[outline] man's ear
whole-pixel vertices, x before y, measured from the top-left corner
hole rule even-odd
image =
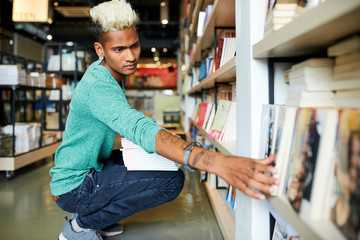
[[[95,41],[94,46],[95,50],[99,58],[103,58],[104,56],[104,50],[102,45],[100,44],[102,43],[96,42]]]

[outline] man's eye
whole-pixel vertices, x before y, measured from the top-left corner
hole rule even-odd
[[[139,47],[140,45],[141,44],[137,43],[131,46],[133,49],[134,49]]]

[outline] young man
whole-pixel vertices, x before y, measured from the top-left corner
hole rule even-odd
[[[191,145],[180,138],[159,127],[154,120],[131,108],[128,104],[121,83],[129,75],[135,72],[140,53],[140,44],[136,29],[137,17],[130,5],[123,0],[101,3],[90,10],[90,14],[97,30],[98,41],[94,44],[99,59],[88,68],[76,89],[72,99],[62,143],[55,154],[55,165],[50,171],[52,178],[50,186],[53,197],[59,207],[68,212],[74,213],[72,218],[66,222],[59,239],[101,239],[100,233],[110,235],[119,234],[123,230],[105,229],[132,214],[170,201],[177,197],[183,188],[184,175],[181,170],[175,172],[127,171],[124,165],[116,164],[109,160],[116,132],[144,148],[149,153],[155,152],[185,166],[202,170],[215,174],[253,198],[264,199],[264,195],[251,189],[253,188],[269,194],[272,184],[278,184],[278,180],[262,173],[274,173],[275,168],[269,166],[274,160],[274,156],[261,161],[233,156],[227,156]]]

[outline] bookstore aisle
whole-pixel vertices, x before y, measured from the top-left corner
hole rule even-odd
[[[50,179],[49,170],[53,165],[53,161],[49,158],[18,170],[16,177],[11,180],[7,180],[4,172],[0,172],[0,210],[1,214],[0,223],[0,239],[9,239],[13,240],[30,239],[42,240],[56,239],[63,227],[65,213],[52,201],[49,186]],[[143,212],[131,216],[120,222],[125,225],[125,230],[123,234],[119,236],[106,239],[121,239],[132,240],[137,239],[160,240],[179,239],[214,240],[223,239],[205,191],[203,187],[199,182],[199,177],[197,173],[190,173],[186,171],[186,179],[185,186],[178,198],[171,202]]]

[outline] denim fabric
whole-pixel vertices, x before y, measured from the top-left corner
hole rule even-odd
[[[102,171],[98,171],[92,170],[86,177],[83,183],[75,189],[65,194],[59,196],[57,203],[59,207],[65,211],[73,213],[78,213],[77,222],[80,227],[99,230],[111,225],[137,212],[157,206],[175,199],[182,190],[184,182],[184,175],[182,171],[128,171],[124,165],[116,164],[110,160],[106,162]]]

